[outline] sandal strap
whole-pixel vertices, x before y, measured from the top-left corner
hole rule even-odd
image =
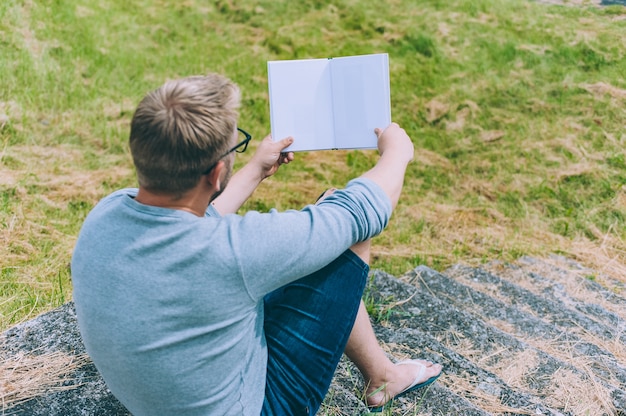
[[[419,371],[412,384],[407,387],[404,391],[405,391],[411,388],[420,383],[420,380],[422,380],[427,368],[427,366],[421,362],[416,360],[406,360],[396,363],[396,365],[412,365],[420,367]]]

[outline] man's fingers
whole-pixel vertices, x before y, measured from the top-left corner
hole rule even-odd
[[[292,144],[294,140],[293,137],[287,137],[278,142],[280,145],[282,150],[286,148]]]
[[[287,164],[293,160],[294,158],[294,153],[292,152],[282,152],[280,155],[279,159],[279,163],[282,164]]]

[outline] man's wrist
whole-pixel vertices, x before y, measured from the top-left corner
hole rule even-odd
[[[381,154],[380,157],[381,160],[384,159],[389,161],[395,164],[402,164],[406,166],[411,162],[413,158],[412,154],[409,155],[405,152],[399,151],[401,150],[395,151],[391,149],[388,150]]]
[[[247,170],[247,174],[250,180],[256,182],[256,184],[260,184],[267,176],[265,174],[265,170],[260,163],[256,163],[253,159],[243,168]]]

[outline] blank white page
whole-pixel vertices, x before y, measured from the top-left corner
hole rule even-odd
[[[391,122],[390,95],[388,61],[388,54],[373,54],[360,56],[333,58],[331,62],[331,74],[333,97],[335,147],[344,149],[377,148],[377,138],[374,132],[375,127],[386,128]]]
[[[294,142],[286,151],[297,151],[327,149],[333,149],[333,124],[329,59],[304,59],[306,60],[274,61],[268,61],[268,73],[271,129],[273,140],[280,140],[289,136],[294,137]]]

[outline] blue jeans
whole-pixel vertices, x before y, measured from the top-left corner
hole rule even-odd
[[[261,414],[265,416],[274,415],[315,415],[327,392],[353,326],[370,267],[349,249],[325,268],[270,293],[265,298],[265,318],[264,325],[268,351],[268,359],[265,398]]]

